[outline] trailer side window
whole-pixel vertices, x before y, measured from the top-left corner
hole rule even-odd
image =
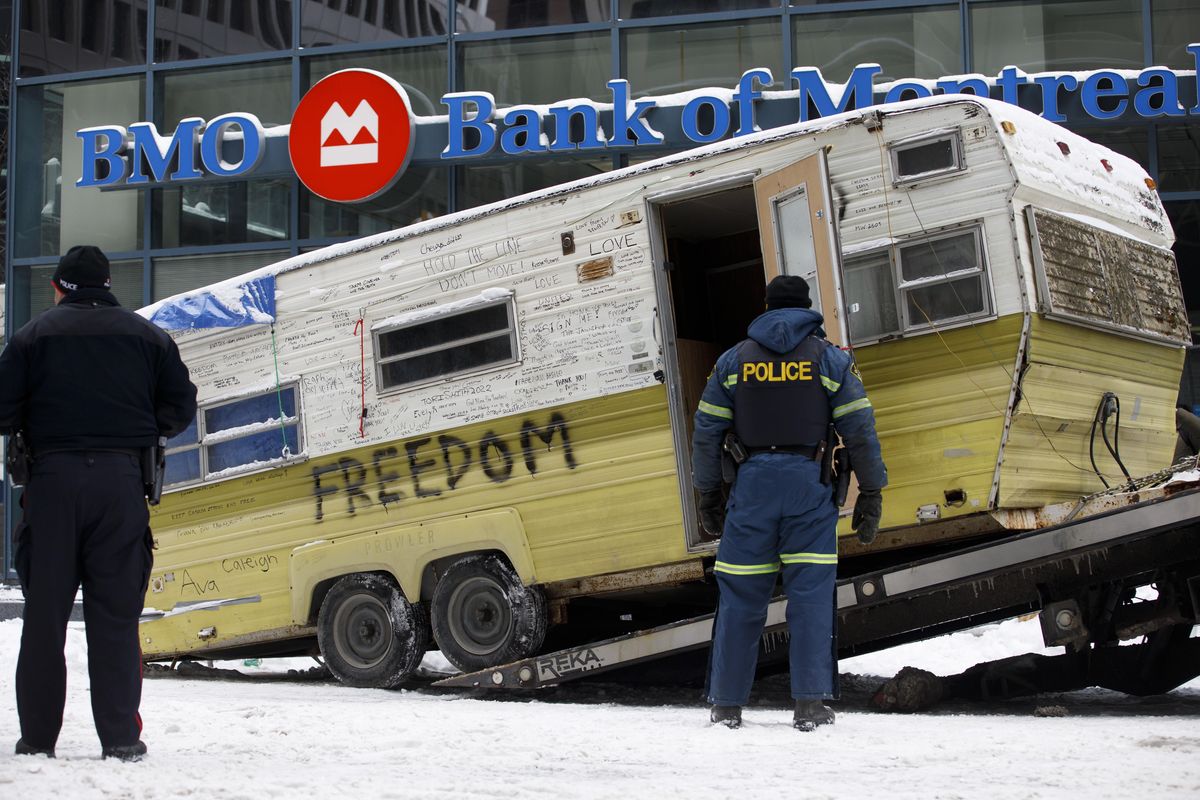
[[[973,226],[904,242],[846,259],[843,265],[851,338],[857,344],[908,332],[918,332],[942,324],[953,323],[990,314],[990,305],[981,227]]]
[[[892,144],[889,148],[894,182],[899,185],[957,171],[964,169],[961,141],[958,130],[944,132],[934,137],[926,137],[916,140]]]
[[[516,362],[519,358],[513,301],[510,296],[499,300],[480,303],[463,310],[448,310],[433,317],[381,328],[375,332],[375,347],[379,391],[397,390],[490,369]]]
[[[301,425],[297,408],[297,387],[289,384],[265,393],[202,407],[189,428],[168,441],[164,484],[169,487],[185,485],[287,460],[301,453]]]

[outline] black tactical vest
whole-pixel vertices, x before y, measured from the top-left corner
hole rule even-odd
[[[830,422],[830,402],[820,379],[819,362],[828,342],[810,335],[788,354],[779,354],[765,348],[752,339],[745,340],[738,348],[738,367],[735,397],[734,429],[742,442],[748,448],[785,447],[817,444],[824,439]]]

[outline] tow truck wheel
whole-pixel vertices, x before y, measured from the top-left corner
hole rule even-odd
[[[539,588],[523,585],[518,575],[507,561],[495,554],[466,556],[451,564],[436,584],[431,605],[433,636],[444,657],[464,672],[470,672],[528,657],[538,652],[544,640],[548,619],[545,596]]]
[[[351,686],[369,688],[392,688],[404,682],[419,666],[428,646],[427,612],[422,604],[410,604],[394,580],[385,575],[362,573],[343,577],[331,587],[321,606],[318,618],[318,643],[330,672],[340,681]]]

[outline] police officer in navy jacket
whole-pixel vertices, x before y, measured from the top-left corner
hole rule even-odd
[[[57,304],[18,330],[0,354],[0,433],[24,432],[33,458],[16,544],[16,564],[25,596],[21,646],[15,682],[21,730],[17,754],[53,756],[62,721],[66,693],[65,635],[76,592],[82,584],[93,716],[104,756],[138,761],[147,750],[140,739],[141,656],[137,628],[152,563],[152,546],[141,459],[145,449],[186,429],[196,414],[196,390],[172,338],[134,312],[122,308],[111,292],[109,261],[96,246],[74,246],[60,260],[52,279]]]
[[[701,524],[710,535],[722,535],[714,569],[720,590],[708,687],[712,721],[736,728],[741,724],[741,707],[748,701],[767,607],[781,569],[786,597],[792,696],[795,700],[794,726],[806,732],[834,721],[834,714],[822,701],[836,697],[835,584],[837,556],[835,507],[830,486],[821,481],[820,451],[831,421],[849,452],[860,489],[852,520],[860,541],[869,545],[877,534],[887,476],[876,434],[873,410],[850,357],[824,339],[821,315],[812,310],[808,284],[798,276],[773,278],[766,290],[767,311],[750,323],[748,338],[719,357],[696,411],[693,441],[693,484],[700,493]],[[750,457],[740,465],[727,506],[722,495],[721,455],[723,439],[731,426]]]

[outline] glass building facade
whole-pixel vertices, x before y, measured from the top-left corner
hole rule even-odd
[[[324,76],[350,66],[385,72],[404,85],[416,115],[445,114],[441,96],[452,91],[490,91],[500,107],[582,97],[608,102],[607,80],[626,78],[635,97],[735,85],[745,69],[768,66],[776,77],[775,89],[795,89],[787,74],[797,66],[816,66],[830,82],[845,81],[857,64],[879,63],[879,81],[979,73],[991,77],[1008,64],[1030,72],[1196,67],[1186,45],[1200,40],[1200,3],[1190,0],[455,0],[15,0],[12,7],[12,73],[9,135],[6,279],[7,328],[11,332],[52,302],[48,279],[60,254],[77,243],[99,244],[112,259],[115,292],[124,305],[137,306],[317,247],[377,232],[627,165],[637,154],[565,155],[414,167],[378,198],[351,205],[328,202],[308,192],[295,176],[248,176],[238,180],[112,191],[74,186],[81,172],[80,128],[145,120],[167,133],[182,119],[251,110],[266,125],[287,124],[303,93]],[[1200,286],[1191,269],[1200,257],[1200,117],[1141,118],[1131,113],[1110,121],[1088,123],[1077,131],[1139,161],[1157,181],[1179,239],[1176,248],[1189,307],[1200,323]]]

